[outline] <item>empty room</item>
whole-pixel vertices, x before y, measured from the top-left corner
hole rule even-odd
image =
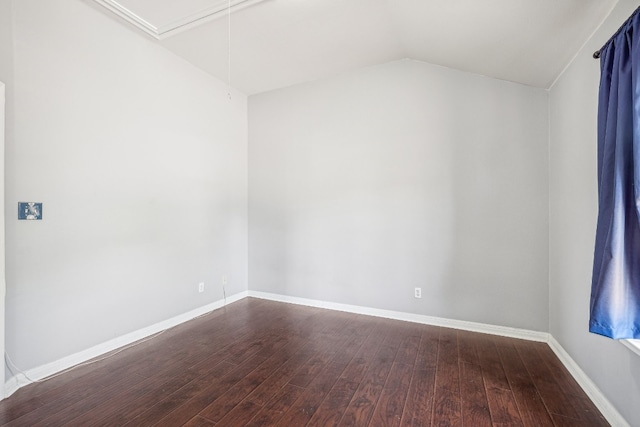
[[[0,0],[0,151],[2,202],[0,236],[0,346],[6,363],[0,377],[0,426],[640,426],[640,196],[636,196],[640,134],[640,11],[633,0]]]

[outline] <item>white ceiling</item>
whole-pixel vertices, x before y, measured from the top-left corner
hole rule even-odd
[[[542,88],[549,88],[580,48],[610,12],[618,0],[232,0],[234,7],[231,17],[231,85],[248,95],[328,77],[361,67],[406,58],[413,59]],[[226,15],[227,0],[95,0],[155,37],[158,43],[223,81],[228,80],[228,21]]]

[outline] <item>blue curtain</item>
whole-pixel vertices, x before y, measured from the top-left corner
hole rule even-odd
[[[640,14],[636,11],[601,51],[601,75],[598,114],[598,176],[599,208],[596,234],[590,310],[590,331],[616,339],[640,337],[640,84],[638,80],[640,67]]]

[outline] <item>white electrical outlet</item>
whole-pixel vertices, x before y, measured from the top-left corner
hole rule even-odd
[[[414,291],[414,297],[417,298],[421,298],[421,288],[415,288]]]
[[[225,285],[227,284],[227,277],[228,276],[224,275],[222,277],[222,284]]]
[[[205,283],[204,282],[200,282],[198,286],[198,289],[199,293],[205,292],[204,291],[204,287]]]

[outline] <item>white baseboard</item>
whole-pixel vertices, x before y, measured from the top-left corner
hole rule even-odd
[[[546,342],[607,420],[612,426],[631,427],[622,416],[558,342],[548,333],[437,317],[322,301],[254,291],[245,291],[226,298],[227,304],[249,297],[353,313],[470,331],[540,342]],[[224,300],[220,300],[150,326],[114,339],[42,366],[34,368],[10,378],[5,384],[5,397],[9,396],[22,387],[29,384],[34,380],[40,380],[107,353],[175,326],[222,307],[226,304]]]
[[[608,400],[597,386],[578,365],[554,337],[550,335],[548,343],[556,355],[567,369],[610,424],[617,427],[631,427],[628,423],[612,404]]]
[[[254,291],[249,291],[249,296],[263,299],[328,309],[385,318],[412,322],[469,331],[476,332],[540,342],[548,342],[549,334],[545,332],[541,332],[515,328],[485,324],[474,322],[455,320],[437,317],[401,312],[351,305],[308,299]]]
[[[90,348],[55,361],[26,371],[8,379],[5,383],[5,397],[8,397],[20,388],[31,383],[53,375],[107,353],[158,333],[217,309],[247,297],[249,292],[245,291],[228,297],[224,300],[220,300],[144,328],[113,339]]]
[[[625,346],[638,355],[640,355],[640,339],[623,339],[619,341]]]
[[[621,427],[631,427],[599,389],[555,339],[549,333],[464,321],[400,312],[328,302],[254,291],[249,291],[249,296],[264,299],[282,302],[335,310],[405,321],[483,333],[540,342],[546,342],[607,420],[612,426]]]

